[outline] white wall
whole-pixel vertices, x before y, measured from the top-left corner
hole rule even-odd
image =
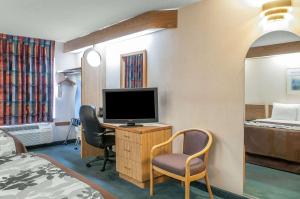
[[[59,71],[71,68],[80,67],[80,57],[78,54],[70,53],[63,53],[63,43],[56,42],[55,53],[55,73],[54,71],[55,79],[54,85],[55,107],[55,115],[54,122],[62,122],[69,121],[76,114],[74,113],[75,107],[75,99],[76,85],[73,86],[68,84],[62,84],[62,95],[61,97],[57,95],[57,91],[58,87],[57,83],[65,77],[56,73],[56,71]],[[68,126],[54,126],[54,141],[60,141],[65,139],[67,134]],[[71,76],[70,78],[75,81],[79,77]]]
[[[254,0],[204,0],[198,3],[179,10],[179,23],[177,29],[163,31],[150,35],[145,36],[145,41],[148,37],[152,40],[147,46],[148,56],[149,86],[158,86],[160,91],[160,121],[173,125],[173,131],[186,128],[203,128],[210,129],[214,136],[214,143],[210,153],[209,172],[212,184],[220,188],[239,194],[243,194],[243,160],[244,136],[243,132],[245,85],[245,57],[249,48],[257,38],[271,30],[262,28],[260,14],[261,7],[251,6],[250,2]],[[107,51],[107,87],[117,87],[119,83],[118,60],[110,61],[108,57],[117,57],[117,53],[123,50],[113,46]],[[294,17],[288,26],[275,28],[287,30],[300,34],[300,10],[296,6],[293,10]],[[180,151],[180,144],[176,143],[173,151]],[[134,45],[145,47],[141,40],[140,44],[133,42],[130,51]],[[293,5],[299,6],[300,2],[296,0]]]
[[[289,54],[258,58],[246,59],[245,76],[245,100],[246,104],[272,104],[273,102],[294,103],[300,103],[300,95],[295,95],[287,94],[287,87],[286,72],[288,68],[300,67],[300,53],[293,54]]]

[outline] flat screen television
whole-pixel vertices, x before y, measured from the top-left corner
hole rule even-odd
[[[139,88],[137,89],[103,89],[103,121],[106,123],[119,123],[126,124],[126,126],[134,126],[138,123],[147,123],[158,122],[158,97],[157,88]]]

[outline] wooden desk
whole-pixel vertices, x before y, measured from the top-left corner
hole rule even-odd
[[[141,188],[145,188],[147,185],[149,180],[150,164],[150,152],[152,147],[169,139],[172,135],[172,127],[168,125],[158,124],[147,124],[142,127],[133,127],[129,128],[125,127],[121,127],[117,124],[109,124],[103,123],[103,127],[115,129],[116,139],[116,169],[119,173],[120,177],[136,185]],[[82,153],[89,151],[95,152],[93,148],[89,145],[82,139]],[[157,150],[157,154],[168,153],[172,151],[171,144],[163,147],[159,150]],[[160,174],[156,176],[158,182],[163,180]]]

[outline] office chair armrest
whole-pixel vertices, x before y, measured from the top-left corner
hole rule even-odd
[[[106,130],[105,133],[115,133],[115,130]]]
[[[102,134],[112,134],[113,133],[114,135],[115,131],[114,129],[105,129],[105,132]]]

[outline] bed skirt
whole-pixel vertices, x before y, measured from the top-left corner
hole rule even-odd
[[[259,127],[255,126],[245,125],[244,130],[244,137],[246,157],[246,162],[268,167],[276,169],[283,170],[295,173],[300,173],[300,131],[284,129],[263,127]]]
[[[290,173],[300,174],[300,163],[297,163],[284,160],[280,159],[274,158],[258,155],[247,153],[246,154],[246,162],[249,163],[261,166],[275,169],[283,171],[292,172]]]

